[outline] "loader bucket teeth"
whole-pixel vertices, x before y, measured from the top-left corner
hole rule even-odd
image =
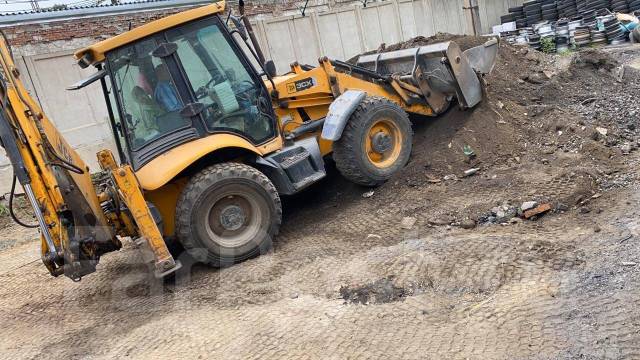
[[[424,95],[428,103],[431,96],[440,99],[447,99],[456,98],[462,108],[470,108],[482,101],[482,86],[478,76],[483,75],[491,71],[497,54],[497,40],[493,39],[482,45],[463,52],[458,45],[452,41],[439,43],[413,48],[361,56],[356,64],[382,76],[392,76],[411,83],[421,89],[430,89]]]
[[[481,45],[465,50],[463,53],[466,57],[469,64],[476,72],[483,75],[488,74],[493,70],[495,63],[499,47],[499,43],[497,39],[493,39]]]

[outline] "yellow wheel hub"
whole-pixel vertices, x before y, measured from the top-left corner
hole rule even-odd
[[[402,135],[400,130],[394,122],[389,119],[384,118],[378,120],[372,124],[367,133],[367,137],[365,143],[365,148],[369,161],[375,166],[379,168],[386,168],[393,165],[400,156],[402,144]]]

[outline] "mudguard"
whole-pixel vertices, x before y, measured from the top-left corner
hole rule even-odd
[[[333,141],[339,140],[348,120],[358,106],[366,96],[365,91],[355,90],[347,90],[331,103],[328,114],[325,119],[321,137],[326,140]]]

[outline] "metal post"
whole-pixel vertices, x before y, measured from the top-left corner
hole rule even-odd
[[[476,37],[482,33],[482,28],[480,20],[479,13],[478,0],[464,0],[463,7],[464,12],[466,21],[466,28],[471,30]]]

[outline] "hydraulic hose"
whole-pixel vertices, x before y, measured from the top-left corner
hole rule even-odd
[[[15,196],[16,179],[15,173],[12,177],[12,184],[9,199],[9,212],[11,217],[15,223],[26,228],[35,228],[39,227],[39,224],[27,224],[23,222],[19,219],[15,213],[13,205],[14,196]]]

